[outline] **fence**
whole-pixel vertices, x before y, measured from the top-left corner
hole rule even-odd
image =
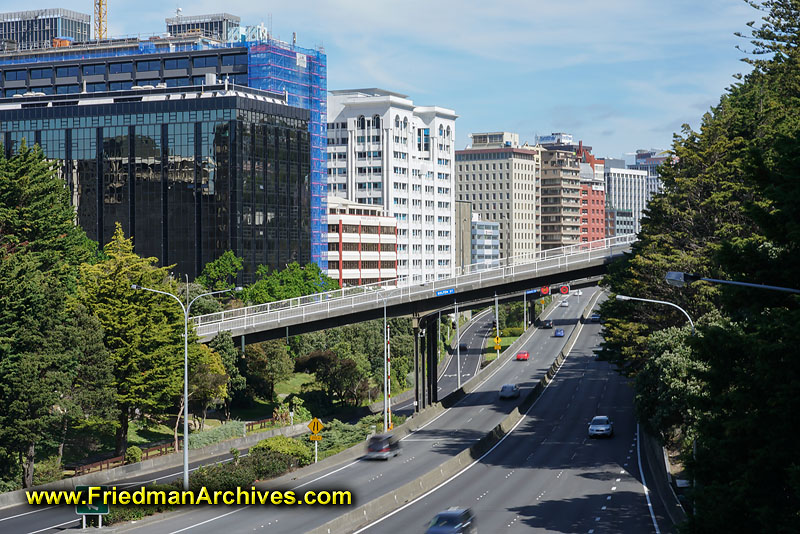
[[[124,465],[124,456],[119,456],[88,464],[75,467],[75,477],[97,471],[106,470]],[[173,441],[157,445],[142,450],[142,459],[148,459],[176,452]],[[179,448],[182,442],[179,437]]]

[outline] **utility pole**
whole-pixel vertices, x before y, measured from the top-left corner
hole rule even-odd
[[[499,311],[497,294],[495,292],[495,316],[496,332],[496,336],[500,338],[499,317]],[[500,355],[500,351],[498,348],[497,353],[497,357],[498,359]]]
[[[457,348],[456,352],[457,362],[457,388],[461,389],[461,379],[460,356],[460,324],[458,310],[458,306],[457,301],[454,301],[455,309],[456,331],[456,340]]]

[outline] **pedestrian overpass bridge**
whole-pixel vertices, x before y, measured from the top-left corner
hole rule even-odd
[[[569,283],[577,286],[593,284],[606,272],[607,264],[629,251],[636,235],[626,235],[524,255],[501,259],[500,265],[488,268],[482,264],[467,266],[454,277],[428,281],[404,279],[395,279],[369,285],[352,287],[285,300],[193,317],[199,339],[205,343],[222,331],[230,331],[234,338],[244,337],[242,343],[251,343],[330,328],[383,317],[418,316],[452,306],[457,301],[463,310],[489,299],[518,295],[529,290],[551,285]]]

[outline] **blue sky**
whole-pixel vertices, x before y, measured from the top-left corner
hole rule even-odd
[[[619,157],[638,148],[668,148],[683,122],[698,127],[701,116],[733,81],[732,74],[748,70],[735,46],[743,42],[732,33],[746,30],[745,22],[758,18],[758,13],[740,0],[581,0],[475,1],[361,0],[266,2],[196,0],[192,2],[109,0],[109,32],[113,35],[151,34],[165,31],[164,19],[181,7],[184,15],[225,12],[241,16],[243,24],[270,23],[275,36],[288,41],[296,31],[299,46],[323,45],[328,56],[328,89],[379,87],[407,94],[419,105],[436,105],[453,109],[457,112],[457,148],[466,147],[469,132],[506,130],[519,133],[521,141],[533,141],[535,135],[565,130],[593,147],[596,155]],[[65,0],[57,5],[91,14],[92,0]],[[56,7],[48,3],[35,7]]]

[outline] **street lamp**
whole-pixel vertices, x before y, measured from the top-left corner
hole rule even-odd
[[[616,295],[615,298],[621,301],[639,301],[659,304],[666,305],[676,308],[682,312],[687,318],[691,326],[691,334],[694,335],[695,333],[694,325],[692,320],[688,313],[682,308],[675,304],[670,302],[650,299],[640,298],[623,295]]]
[[[676,287],[682,287],[688,283],[699,281],[704,281],[722,284],[741,286],[759,289],[773,290],[786,292],[800,294],[800,290],[784,287],[758,284],[701,277],[700,275],[674,271],[668,271],[665,277],[667,283]]]
[[[238,286],[231,290],[223,290],[210,292],[199,295],[185,305],[178,296],[171,293],[141,286],[137,284],[132,284],[130,289],[137,290],[143,290],[169,296],[173,298],[178,302],[182,309],[184,314],[184,391],[183,395],[184,407],[184,419],[183,468],[183,485],[185,490],[189,490],[188,435],[189,437],[188,426],[188,330],[189,314],[191,306],[195,301],[202,297],[223,293],[230,291],[241,291],[244,289]],[[187,302],[189,293],[188,278],[187,274]]]

